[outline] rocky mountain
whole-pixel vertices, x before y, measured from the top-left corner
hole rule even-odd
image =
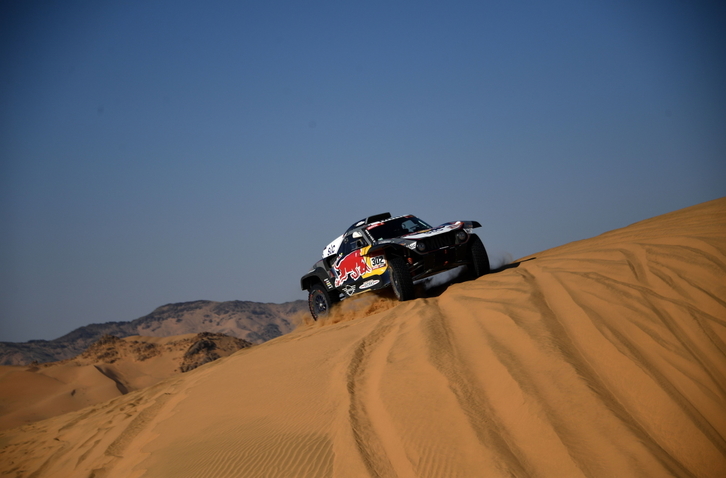
[[[81,327],[59,338],[52,340],[34,340],[22,343],[0,342],[0,365],[26,365],[34,362],[43,363],[64,360],[82,353],[92,344],[106,334],[122,338],[134,335],[157,337],[163,337],[194,333],[207,332],[225,334],[258,344],[292,331],[301,315],[307,312],[307,303],[303,300],[279,304],[242,301],[217,302],[200,300],[196,301],[163,305],[147,315],[128,322],[108,322]]]

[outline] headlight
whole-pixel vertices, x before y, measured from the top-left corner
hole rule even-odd
[[[416,249],[420,252],[424,252],[426,249],[426,247],[423,241],[420,241],[416,243]]]
[[[456,238],[457,242],[464,242],[467,238],[467,233],[462,230],[461,230],[456,233]]]

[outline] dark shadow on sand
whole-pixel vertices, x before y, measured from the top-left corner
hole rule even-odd
[[[468,271],[464,269],[464,271],[452,279],[446,282],[436,286],[428,287],[424,284],[419,284],[417,287],[417,297],[427,298],[438,297],[446,291],[450,285],[465,282],[472,280],[469,275]],[[517,268],[521,263],[536,259],[536,257],[531,257],[526,259],[506,264],[490,270],[490,272],[482,277],[486,277],[488,275],[502,272],[509,269]]]

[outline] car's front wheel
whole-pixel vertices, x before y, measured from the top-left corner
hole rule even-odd
[[[399,257],[391,257],[388,262],[391,277],[390,278],[391,284],[395,294],[399,301],[405,301],[415,299],[415,287],[409,271],[403,258]]]
[[[470,269],[471,275],[475,278],[480,277],[490,272],[490,265],[488,255],[484,246],[481,240],[477,235],[473,234],[470,239],[471,244],[469,249]]]
[[[328,314],[332,305],[332,302],[330,296],[325,288],[321,284],[316,284],[309,289],[309,294],[308,301],[311,314],[314,320],[318,320],[318,318]]]

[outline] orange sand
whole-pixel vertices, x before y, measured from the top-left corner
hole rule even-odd
[[[87,407],[157,383],[179,373],[185,352],[200,338],[197,333],[163,338],[132,336],[107,344],[96,343],[87,351],[73,359],[33,366],[0,366],[0,430],[14,427]],[[234,343],[237,339],[220,335],[213,338],[217,346],[215,352],[221,356],[227,356],[239,349]]]
[[[559,477],[726,476],[726,197],[544,252],[516,266],[471,282],[453,285],[438,297],[384,306],[368,317],[347,316],[324,325],[302,326],[295,332],[138,391],[78,411],[0,433],[0,473],[23,477],[93,476],[98,477],[469,477],[542,476]]]

